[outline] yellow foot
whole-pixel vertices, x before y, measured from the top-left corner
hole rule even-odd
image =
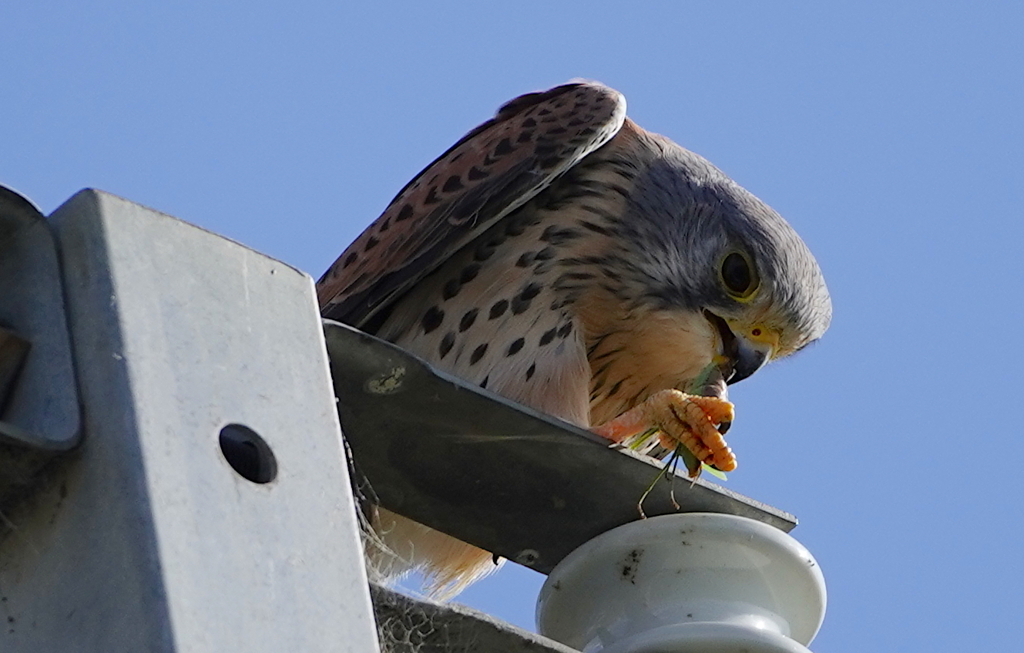
[[[643,402],[607,423],[591,429],[596,433],[616,443],[654,429],[660,430],[659,439],[662,446],[671,451],[675,450],[678,444],[682,444],[700,461],[724,472],[733,471],[737,465],[735,457],[725,441],[722,434],[733,420],[734,412],[733,404],[717,397],[689,395],[673,388],[656,393]]]

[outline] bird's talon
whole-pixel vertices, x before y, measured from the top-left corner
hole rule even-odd
[[[719,470],[730,471],[736,467],[735,457],[722,436],[728,429],[733,419],[733,405],[726,400],[716,397],[688,395],[678,390],[665,390],[652,395],[647,400],[608,423],[596,428],[596,432],[616,442],[621,442],[650,431],[654,426],[658,431],[658,441],[665,450],[673,451],[681,444],[701,463],[714,464]]]

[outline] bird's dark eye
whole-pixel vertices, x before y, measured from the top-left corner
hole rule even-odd
[[[749,299],[758,288],[759,280],[748,257],[742,253],[734,251],[725,256],[720,267],[721,280],[728,293],[737,299]]]

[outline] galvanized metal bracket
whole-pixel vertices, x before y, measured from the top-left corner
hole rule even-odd
[[[640,517],[638,506],[645,493],[663,471],[660,463],[648,457],[610,448],[607,441],[592,433],[510,401],[436,369],[402,349],[345,325],[325,320],[326,337],[342,426],[356,465],[383,507],[546,574],[573,549],[599,534]],[[657,482],[642,503],[647,516],[678,512],[717,512],[754,518],[788,532],[797,524],[794,516],[705,481],[680,477]]]
[[[312,278],[294,268],[192,225],[106,193],[82,190],[51,216],[59,244],[85,431],[81,446],[49,468],[32,498],[1,516],[12,529],[0,543],[0,651],[33,653],[135,651],[171,653],[303,651],[375,653],[377,643],[359,535]]]

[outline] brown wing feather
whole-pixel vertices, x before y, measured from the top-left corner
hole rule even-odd
[[[360,326],[391,301],[498,220],[528,201],[581,159],[611,139],[620,128],[625,116],[625,100],[617,91],[594,83],[575,83],[556,87],[548,91],[524,95],[502,106],[495,117],[471,131],[406,185],[382,214],[343,253],[316,284],[323,316]]]

